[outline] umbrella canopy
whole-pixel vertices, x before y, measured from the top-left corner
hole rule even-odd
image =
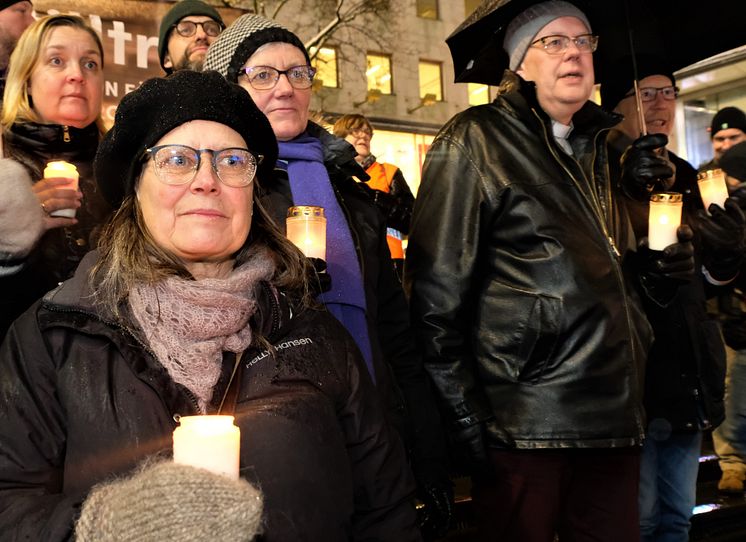
[[[605,67],[611,67],[611,61],[630,54],[628,32],[632,34],[635,52],[652,53],[667,58],[674,71],[714,55],[746,44],[742,18],[735,13],[733,0],[709,0],[705,3],[695,0],[568,0],[588,15],[594,33],[600,36],[599,47],[596,55],[597,83],[602,80]],[[502,47],[506,28],[513,18],[528,7],[544,0],[483,0],[482,4],[446,39],[452,55],[456,82],[470,82],[497,85],[502,78],[503,70],[508,67],[508,58]],[[629,24],[626,15],[628,10],[630,15]]]

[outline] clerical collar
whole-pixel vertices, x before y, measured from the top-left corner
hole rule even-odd
[[[553,136],[562,149],[570,155],[574,154],[571,146],[568,140],[569,136],[573,129],[573,124],[565,125],[554,120],[551,121]]]

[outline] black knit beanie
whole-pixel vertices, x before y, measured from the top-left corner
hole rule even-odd
[[[174,128],[193,120],[205,120],[218,122],[231,128],[242,136],[250,150],[265,157],[259,165],[257,176],[261,179],[267,179],[274,167],[278,151],[277,142],[268,120],[256,106],[247,92],[239,86],[228,82],[219,74],[213,71],[203,72],[181,70],[168,77],[147,80],[138,89],[124,96],[117,109],[114,124],[99,146],[94,163],[94,172],[99,187],[106,200],[116,208],[120,205],[125,196],[133,193],[135,181],[142,169],[144,152]]]
[[[746,115],[741,109],[734,107],[725,107],[716,113],[712,120],[710,131],[710,137],[713,138],[718,131],[729,129],[739,129],[745,133],[746,133]]]
[[[206,16],[221,24],[224,29],[225,25],[222,18],[215,8],[199,0],[182,0],[178,2],[166,13],[161,22],[159,33],[158,52],[160,63],[166,73],[172,73],[173,69],[164,67],[164,62],[167,51],[168,41],[174,26],[182,19],[188,16]]]
[[[614,62],[614,70],[609,70],[602,83],[600,91],[602,107],[608,111],[613,111],[620,102],[634,87],[634,76],[632,56],[628,54]],[[671,84],[675,86],[676,82],[673,72],[668,61],[658,56],[646,54],[640,54],[636,55],[638,81],[653,75],[662,75],[670,79]]]
[[[234,21],[209,47],[204,64],[204,70],[216,70],[232,82],[237,82],[239,70],[258,48],[267,43],[280,42],[291,44],[301,50],[305,56],[307,63],[310,64],[310,58],[303,43],[296,35],[274,21],[255,14],[245,14]]]

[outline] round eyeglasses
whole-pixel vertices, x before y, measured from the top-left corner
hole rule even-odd
[[[567,50],[571,42],[575,44],[576,48],[582,53],[592,53],[597,49],[598,43],[598,37],[591,34],[583,34],[573,38],[562,35],[551,35],[540,38],[531,43],[531,47],[540,43],[542,48],[550,55],[555,55],[563,53]]]
[[[195,35],[198,26],[200,26],[205,34],[210,37],[216,37],[222,32],[223,26],[218,22],[211,20],[202,22],[186,21],[181,21],[173,26],[178,34],[183,37],[191,37]]]
[[[664,99],[668,101],[675,100],[678,96],[679,88],[674,86],[667,86],[665,87],[648,87],[640,88],[639,91],[642,102],[650,102],[654,101],[659,93],[663,96]],[[624,96],[625,98],[634,96],[634,90]]]
[[[250,85],[257,90],[266,90],[274,88],[278,83],[280,76],[284,74],[287,78],[291,86],[296,89],[306,89],[311,87],[313,83],[313,79],[316,73],[316,69],[308,65],[301,65],[291,67],[286,70],[281,70],[268,66],[262,66],[244,67],[238,70],[238,74],[246,76]]]
[[[145,159],[150,158],[153,162],[156,175],[161,182],[170,185],[181,185],[189,183],[195,178],[200,166],[203,153],[208,153],[212,156],[210,162],[214,172],[222,183],[231,187],[244,187],[249,185],[255,177],[258,165],[263,159],[263,155],[256,155],[246,148],[232,147],[219,150],[207,149],[195,149],[185,145],[169,144],[149,148],[145,150]]]

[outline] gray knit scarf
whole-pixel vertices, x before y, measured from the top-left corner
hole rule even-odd
[[[252,254],[247,262],[236,268],[228,278],[194,280],[172,277],[153,285],[141,285],[130,291],[129,304],[135,320],[140,326],[151,349],[173,379],[195,393],[202,411],[206,411],[220,374],[224,352],[242,353],[250,344],[253,336],[248,321],[256,310],[255,287],[259,282],[271,278],[275,264],[265,248]]]

